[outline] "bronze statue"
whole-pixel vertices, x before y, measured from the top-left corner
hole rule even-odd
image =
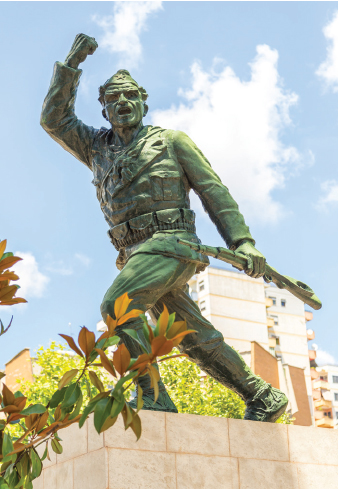
[[[95,129],[84,124],[75,116],[74,109],[77,86],[82,72],[77,66],[98,48],[95,39],[79,33],[64,64],[57,62],[49,90],[44,103],[41,118],[41,125],[54,140],[83,163],[93,172],[98,200],[110,229],[108,233],[112,243],[119,252],[117,266],[121,272],[106,293],[101,306],[103,319],[109,314],[114,317],[113,306],[116,298],[127,292],[133,300],[133,308],[148,311],[155,322],[165,303],[170,313],[175,312],[178,320],[186,319],[189,328],[198,331],[185,337],[180,346],[181,350],[204,371],[224,385],[236,392],[246,403],[245,419],[273,422],[284,412],[288,401],[284,394],[253,374],[240,355],[224,342],[222,334],[202,316],[198,307],[188,294],[187,281],[196,273],[205,269],[209,262],[206,256],[178,242],[178,239],[200,244],[195,232],[195,214],[190,208],[189,193],[192,188],[199,196],[205,209],[229,248],[246,257],[247,262],[246,273],[255,279],[264,275],[266,258],[254,247],[255,243],[235,201],[202,153],[185,133],[152,126],[143,126],[142,119],[147,113],[147,92],[124,70],[120,70],[98,89],[104,118],[110,123],[110,128]],[[160,394],[156,404],[148,375],[139,379],[143,391],[144,409],[177,412],[161,381],[159,382]],[[129,336],[120,331],[122,340],[134,358],[142,352],[140,346]],[[135,330],[143,343],[142,322],[140,318],[129,321],[128,328]]]

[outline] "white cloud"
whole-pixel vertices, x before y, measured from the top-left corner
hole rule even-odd
[[[91,263],[91,259],[87,256],[84,254],[80,253],[76,253],[74,256],[80,263],[86,267],[88,267],[90,264]]]
[[[285,145],[282,140],[282,131],[291,124],[290,108],[298,102],[298,96],[284,88],[277,68],[278,52],[265,45],[259,45],[254,60],[250,63],[251,79],[243,82],[228,65],[216,72],[214,68],[206,72],[197,61],[191,66],[192,80],[192,88],[186,91],[180,89],[179,94],[184,98],[183,102],[166,110],[156,110],[151,113],[152,123],[169,129],[179,129],[187,133],[205,154],[215,170],[240,206],[241,212],[249,219],[265,222],[277,221],[284,213],[282,205],[272,197],[272,191],[284,186],[287,170],[289,175],[306,163],[313,164],[313,155],[302,156],[295,147]],[[193,194],[194,206],[198,203]],[[220,64],[220,58],[214,62]]]
[[[319,349],[317,351],[316,358],[316,362],[318,366],[333,365],[337,365],[337,362],[333,356],[329,353],[323,350]]]
[[[54,261],[44,268],[47,270],[47,271],[64,276],[72,275],[73,273],[73,268],[69,266],[66,265],[63,260],[56,260],[58,261]]]
[[[323,31],[324,35],[327,39],[328,43],[327,48],[327,56],[325,61],[321,64],[316,72],[316,74],[324,80],[328,88],[332,88],[335,93],[338,89],[338,75],[339,67],[338,63],[339,55],[339,32],[338,11],[336,11],[331,21],[324,27]]]
[[[119,1],[114,3],[113,15],[103,16],[93,16],[92,20],[103,29],[104,33],[102,38],[98,42],[100,48],[106,49],[112,53],[120,53],[119,63],[121,63],[123,68],[131,69],[137,66],[142,56],[142,46],[140,40],[140,36],[142,31],[146,30],[146,23],[150,14],[157,11],[162,8],[162,1],[139,1],[135,2],[125,1]]]
[[[47,285],[50,280],[47,276],[40,272],[38,264],[32,253],[28,252],[23,252],[17,251],[14,255],[22,258],[22,261],[18,262],[13,268],[14,272],[21,278],[15,283],[21,286],[16,295],[27,299],[35,297],[39,298],[43,296],[46,289]]]
[[[321,183],[321,189],[323,194],[319,199],[315,207],[319,210],[327,210],[328,206],[332,203],[334,203],[338,202],[338,183],[334,180],[328,180]]]

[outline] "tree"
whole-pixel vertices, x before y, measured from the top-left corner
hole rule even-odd
[[[219,383],[215,380],[208,376],[202,376],[200,368],[195,364],[184,358],[176,358],[160,364],[160,372],[164,383],[169,393],[179,412],[209,416],[243,419],[246,405],[239,396]],[[286,424],[293,424],[293,419],[288,413],[284,413],[276,422]]]

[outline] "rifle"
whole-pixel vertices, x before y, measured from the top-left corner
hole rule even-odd
[[[290,277],[279,274],[275,269],[266,263],[265,272],[263,277],[266,283],[273,282],[280,289],[284,288],[294,295],[296,297],[316,310],[320,309],[322,306],[320,299],[316,296],[313,290],[306,284]],[[235,268],[242,271],[246,269],[247,265],[247,260],[245,256],[225,248],[219,247],[213,247],[194,243],[181,239],[177,239],[178,243],[187,246],[196,251],[202,254],[213,257],[230,264]]]

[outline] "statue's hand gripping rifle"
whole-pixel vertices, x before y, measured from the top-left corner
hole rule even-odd
[[[296,297],[314,309],[318,310],[322,307],[322,303],[311,288],[307,285],[290,277],[279,274],[275,269],[266,263],[265,269],[264,280],[268,283],[272,282],[276,284],[278,288],[284,288],[294,295]],[[225,248],[219,247],[213,247],[194,243],[184,240],[178,239],[178,243],[187,246],[196,251],[205,255],[213,257],[230,264],[237,269],[242,271],[247,268],[247,260],[245,256]]]

